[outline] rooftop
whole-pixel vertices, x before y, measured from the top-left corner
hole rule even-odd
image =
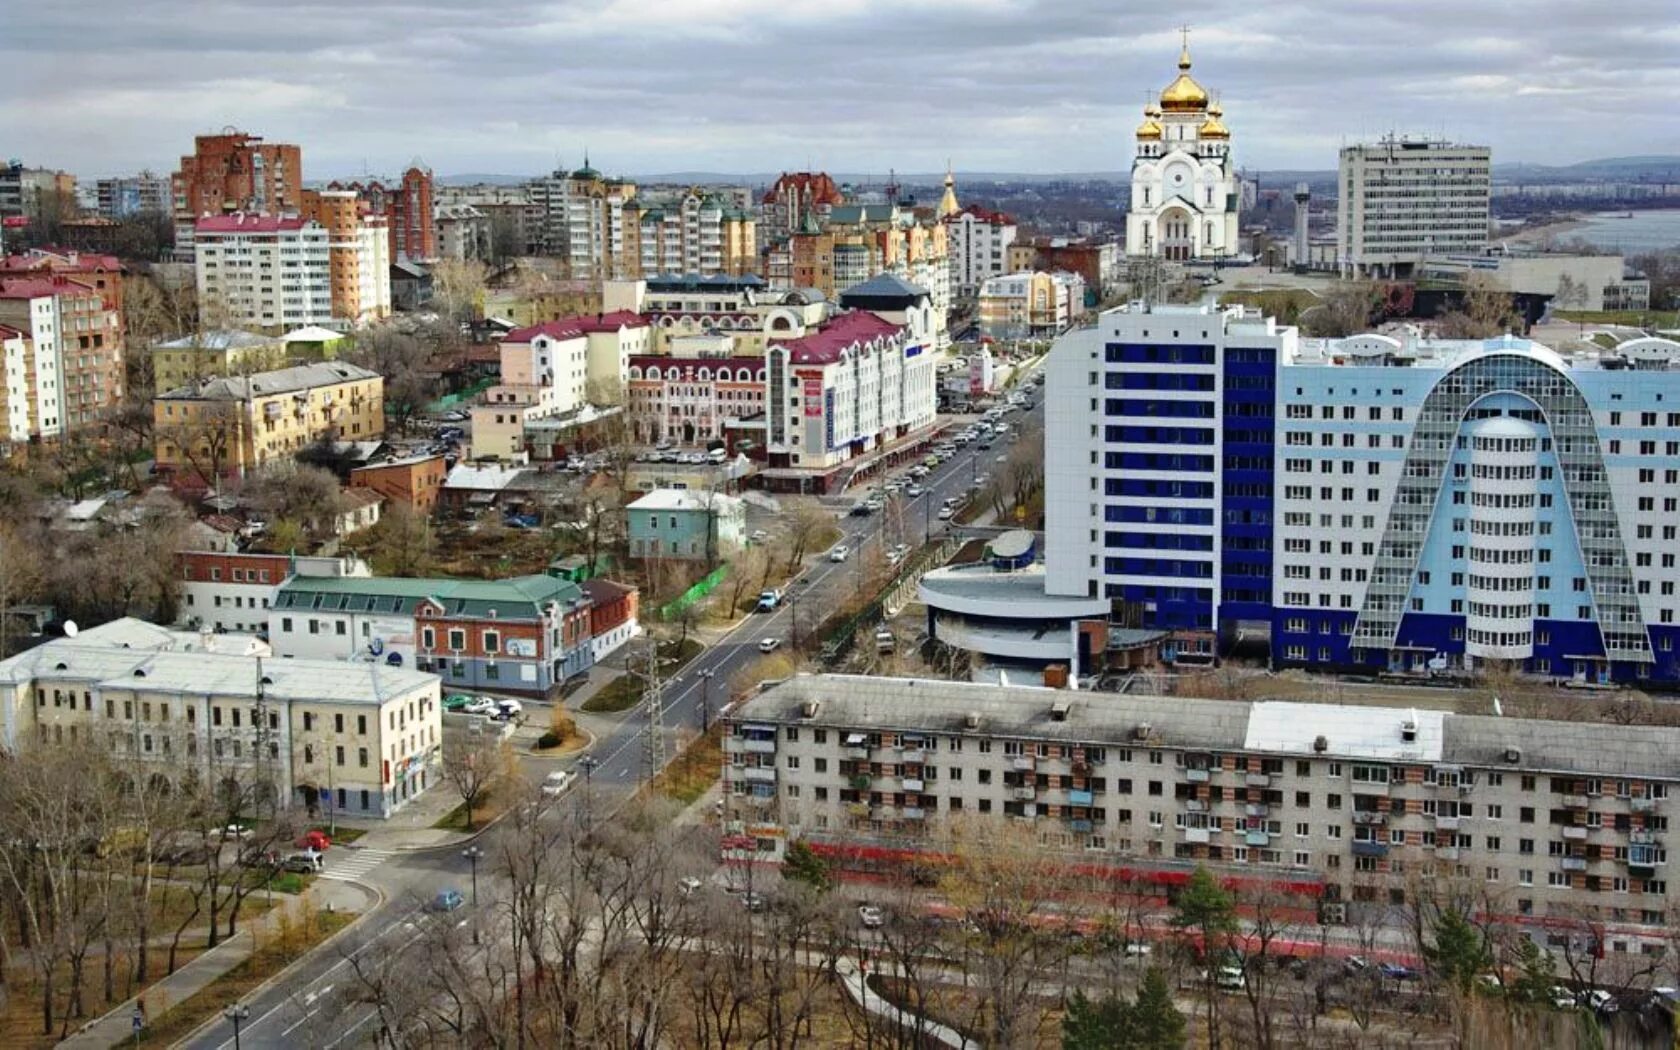
[[[209,215],[201,217],[195,222],[195,231],[199,234],[242,234],[287,232],[298,231],[314,223],[310,220],[297,216],[281,216],[237,212],[229,215]]]
[[[650,323],[647,318],[632,311],[621,310],[602,314],[573,316],[513,330],[508,333],[503,342],[515,344],[527,343],[539,336],[547,336],[553,339],[566,339],[577,338],[589,333],[614,331],[626,327],[648,327]]]
[[[742,503],[740,499],[719,493],[698,493],[692,490],[663,488],[653,490],[628,505],[627,510],[662,511],[672,510],[687,511],[699,511],[714,510],[725,513]]]
[[[927,290],[892,273],[883,272],[863,282],[841,291],[840,302],[842,306],[852,305],[852,300],[867,299],[913,299],[930,295]]]
[[[980,685],[970,683],[841,675],[801,675],[777,684],[738,705],[729,717],[739,722],[802,722],[840,729],[980,735],[1129,746],[1150,746],[1183,751],[1245,751],[1304,757],[1527,770],[1588,775],[1680,779],[1680,728],[1464,715],[1417,709],[1270,701],[1248,702]],[[819,704],[814,717],[805,718],[802,709],[808,700]],[[1408,722],[1415,730],[1415,740],[1404,739]],[[1064,717],[1056,718],[1055,707],[1066,704]]]
[[[145,689],[149,691],[256,700],[259,687],[265,700],[379,704],[437,684],[436,675],[374,663],[292,659],[267,659],[239,654],[124,647],[107,643],[98,638],[78,636],[50,641],[0,663],[0,683],[19,684],[35,679],[64,680],[95,684],[104,689]]]
[[[551,603],[569,606],[581,600],[584,594],[576,583],[545,575],[529,575],[495,580],[388,577],[291,577],[277,588],[273,608],[279,610],[413,614],[422,601],[431,600],[440,605],[448,616],[497,617],[504,619],[539,619],[543,608]]]
[[[1660,370],[1680,368],[1680,342],[1658,337],[1642,337],[1623,341],[1612,348],[1593,348],[1583,345],[1561,351],[1528,339],[1508,335],[1485,339],[1431,339],[1408,331],[1394,334],[1365,333],[1341,339],[1300,338],[1287,362],[1296,365],[1369,367],[1388,365],[1427,369],[1450,369],[1477,356],[1493,353],[1515,353],[1531,357],[1560,370]]]
[[[171,341],[154,344],[154,349],[170,350],[194,349],[225,350],[277,346],[281,341],[276,338],[242,330],[220,329],[191,334]]]
[[[443,486],[450,489],[497,492],[507,487],[521,472],[523,468],[493,464],[480,465],[461,463],[450,470]]]
[[[298,392],[345,383],[382,378],[377,373],[343,361],[309,363],[242,377],[221,377],[158,394],[160,400],[249,400],[255,397]]]
[[[789,352],[790,361],[795,364],[825,364],[837,361],[843,351],[858,344],[898,333],[901,328],[869,312],[855,311],[838,315],[813,333],[783,343]]]

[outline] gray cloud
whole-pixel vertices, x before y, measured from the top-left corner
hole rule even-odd
[[[90,175],[172,166],[196,134],[230,125],[303,146],[306,178],[391,171],[419,157],[441,172],[535,173],[589,153],[596,165],[615,172],[760,171],[815,165],[844,171],[937,171],[949,157],[960,170],[1080,171],[1124,169],[1143,99],[1170,81],[1179,38],[1165,15],[1116,10],[1112,0],[568,0],[473,4],[420,0],[274,5],[245,0],[87,0],[13,11],[0,50],[13,90],[0,115],[5,154]],[[1197,77],[1223,100],[1239,163],[1252,168],[1333,167],[1338,144],[1392,130],[1437,133],[1494,146],[1496,159],[1559,162],[1625,154],[1680,153],[1680,65],[1673,58],[1680,35],[1671,0],[1624,0],[1610,19],[1598,7],[1562,0],[1464,3],[1460,0],[1315,0],[1279,6],[1213,0],[1187,9]]]

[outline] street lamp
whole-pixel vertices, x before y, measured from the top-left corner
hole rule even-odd
[[[477,845],[471,845],[462,850],[462,856],[469,861],[471,868],[472,903],[476,913],[478,905],[477,865],[484,853]],[[477,920],[475,915],[473,937],[475,946],[480,943],[480,932]]]
[[[578,766],[583,770],[586,782],[586,790],[591,784],[591,777],[593,770],[599,766],[600,762],[591,755],[586,755],[579,760]]]
[[[223,1016],[232,1023],[234,1035],[233,1041],[235,1050],[240,1050],[240,1025],[250,1017],[250,1007],[244,1004],[236,1003],[224,1009]]]

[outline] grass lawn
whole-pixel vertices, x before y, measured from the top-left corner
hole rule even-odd
[[[1680,321],[1673,311],[1637,311],[1633,310],[1599,311],[1555,310],[1552,315],[1555,319],[1572,322],[1591,324],[1595,323],[1642,327],[1669,327]]]
[[[688,806],[702,796],[719,777],[722,767],[721,724],[714,724],[707,734],[696,739],[652,781],[654,791]]]
[[[610,713],[628,710],[641,701],[645,687],[643,679],[636,674],[626,673],[610,682],[582,705],[581,710],[592,713]],[[669,678],[700,653],[703,647],[697,640],[690,637],[679,646],[675,641],[659,645],[660,672],[663,677]]]
[[[275,974],[355,919],[354,915],[342,912],[315,912],[295,928],[262,944],[254,954],[196,994],[158,1016],[161,1004],[149,1004],[154,1020],[140,1031],[138,1041],[131,1045],[169,1047],[204,1022],[247,995]]]

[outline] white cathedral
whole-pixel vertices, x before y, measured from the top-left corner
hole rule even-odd
[[[1178,62],[1179,76],[1159,95],[1159,104],[1146,105],[1144,122],[1137,127],[1125,245],[1128,256],[1152,256],[1175,261],[1222,258],[1236,255],[1238,248],[1239,183],[1230,158],[1230,133],[1221,120],[1222,109],[1190,75],[1191,61],[1186,41]]]

